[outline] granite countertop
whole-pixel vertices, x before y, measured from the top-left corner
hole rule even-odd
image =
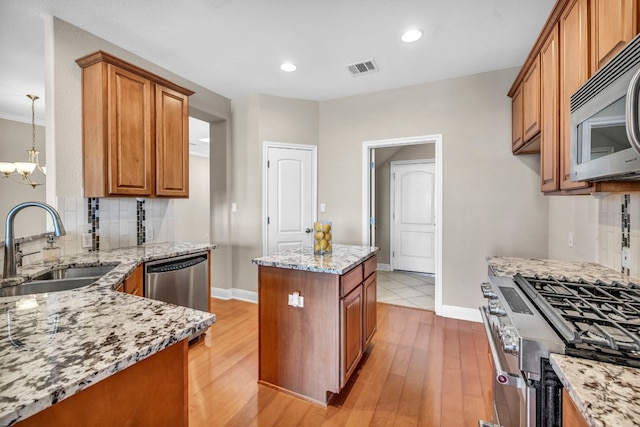
[[[552,354],[550,358],[551,365],[589,426],[635,426],[640,425],[640,379],[639,370],[635,368],[576,358],[564,355]]]
[[[0,310],[7,314],[0,316],[0,426],[10,426],[98,382],[175,343],[202,331],[215,322],[215,315],[188,308],[114,291],[115,287],[142,262],[215,249],[216,245],[179,243],[165,243],[82,254],[61,258],[60,266],[116,265],[113,270],[94,283],[75,290],[0,298]],[[55,266],[36,263],[19,270],[20,278],[0,281],[3,287],[14,285]]]
[[[640,425],[640,369],[591,360],[556,354],[550,354],[550,363],[589,426],[623,426]],[[616,282],[626,285],[630,283],[640,283],[640,280],[595,263],[509,257],[487,257],[488,264],[496,275],[513,277],[517,272],[525,276],[550,276],[572,280],[584,279],[590,282],[602,281],[607,282]]]
[[[517,272],[525,276],[553,276],[557,278],[566,278],[569,280],[574,280],[583,279],[592,282],[599,280],[607,282],[618,282],[623,284],[636,283],[640,283],[640,280],[623,274],[612,269],[595,263],[538,259],[532,259],[513,257],[488,257],[487,260],[489,265],[497,276],[506,276],[513,277]]]
[[[378,247],[358,246],[335,244],[334,243],[331,254],[319,255],[314,254],[313,247],[300,247],[276,254],[259,258],[253,259],[253,263],[262,266],[268,266],[281,268],[342,275],[357,265],[373,255],[378,251]]]

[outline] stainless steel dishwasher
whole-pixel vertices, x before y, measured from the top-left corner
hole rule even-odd
[[[145,270],[144,295],[149,298],[192,308],[208,312],[209,303],[208,274],[208,252],[207,252],[149,262],[145,263]]]

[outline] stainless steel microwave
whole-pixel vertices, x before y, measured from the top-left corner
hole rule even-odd
[[[632,41],[607,64],[589,79],[571,98],[571,139],[570,150],[571,168],[570,177],[572,181],[640,180],[640,112],[639,108],[640,76],[640,36],[636,36]]]

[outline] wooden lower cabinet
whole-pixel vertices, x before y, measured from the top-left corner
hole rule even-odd
[[[131,294],[138,296],[144,296],[143,289],[144,291],[143,272],[143,265],[141,264],[132,272],[116,290],[116,291],[123,292]]]
[[[563,389],[562,394],[562,427],[587,427],[588,425],[586,421],[565,389]]]
[[[359,285],[341,300],[341,318],[343,319],[341,327],[342,345],[342,363],[340,385],[342,389],[356,368],[362,358],[363,352],[363,285]]]
[[[363,285],[364,307],[363,308],[364,312],[363,316],[364,320],[364,349],[368,346],[372,339],[377,328],[377,275],[374,271],[365,281]]]
[[[259,311],[259,383],[270,386],[326,407],[334,394],[340,393],[357,367],[376,330],[375,303],[376,274],[371,267],[377,262],[374,255],[343,275],[305,271],[267,266],[258,266],[259,284],[258,289]],[[296,292],[304,298],[303,308],[288,305],[289,296]]]
[[[115,426],[155,427],[164,426],[169,427],[188,426],[188,377],[187,373],[188,347],[187,340],[183,340],[91,386],[16,424],[16,427],[38,427],[42,426],[55,427]]]

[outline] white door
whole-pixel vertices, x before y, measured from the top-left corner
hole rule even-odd
[[[315,198],[315,148],[286,148],[266,145],[267,170],[266,175],[266,193],[267,227],[266,240],[267,255],[276,253],[304,245],[313,246],[313,230]]]
[[[435,179],[435,164],[431,162],[423,162],[401,163],[391,162],[392,216],[392,257],[391,261],[392,269],[429,273],[433,273],[435,269],[435,206],[434,201]]]

